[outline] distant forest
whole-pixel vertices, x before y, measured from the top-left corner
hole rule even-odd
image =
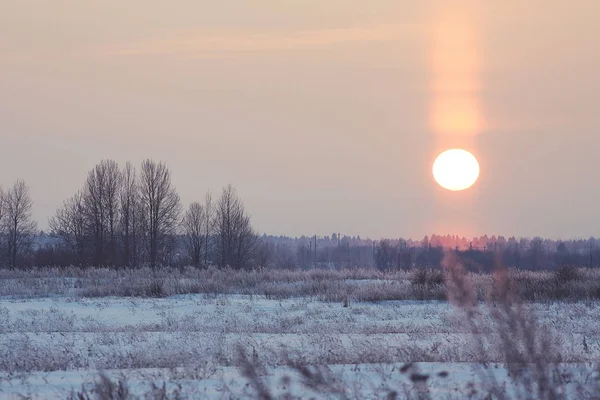
[[[165,163],[145,160],[138,169],[130,163],[120,166],[116,161],[104,160],[90,171],[81,189],[66,200],[49,220],[49,232],[41,232],[32,217],[33,200],[26,182],[18,181],[11,187],[4,189],[0,186],[0,267],[16,268],[52,266],[101,266],[123,268],[165,265],[177,267],[190,265],[199,268],[214,267],[240,269],[265,268],[334,268],[373,267],[382,269],[439,268],[445,252],[457,252],[469,270],[488,272],[498,263],[514,268],[535,270],[556,268],[560,266],[600,267],[600,239],[555,241],[541,238],[520,238],[499,236],[468,238],[451,235],[431,235],[419,240],[396,238],[374,240],[342,235],[292,237],[260,235],[254,230],[242,200],[232,186],[225,186],[217,199],[210,195],[184,208],[171,179],[171,173]]]

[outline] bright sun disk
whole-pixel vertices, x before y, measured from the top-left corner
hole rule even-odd
[[[443,152],[437,157],[433,165],[433,174],[434,178],[439,185],[447,190],[458,191],[467,189],[473,185],[477,180],[479,176],[479,164],[476,158],[468,151],[461,149],[451,149]]]

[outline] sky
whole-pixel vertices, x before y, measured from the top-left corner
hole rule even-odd
[[[167,162],[185,206],[230,183],[237,188],[258,232],[288,235],[327,235],[333,232],[364,237],[420,237],[430,233],[470,235],[488,234],[564,238],[600,236],[600,187],[596,181],[600,165],[600,76],[600,3],[596,0],[254,0],[171,0],[85,0],[3,0],[0,4],[0,185],[6,188],[19,178],[26,180],[35,201],[34,216],[42,228],[64,200],[82,187],[88,170],[103,159],[139,163],[147,157]],[[430,168],[438,152],[456,146],[471,151],[479,160],[482,175],[472,189],[452,193],[435,184]]]

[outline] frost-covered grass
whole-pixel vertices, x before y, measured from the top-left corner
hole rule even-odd
[[[152,297],[156,298],[186,294],[237,294],[263,296],[274,299],[311,298],[334,302],[347,301],[372,302],[394,300],[446,300],[445,275],[442,270],[383,271],[363,268],[336,270],[291,270],[267,269],[251,271],[221,270],[215,268],[199,269],[188,267],[180,269],[163,267],[155,270],[149,268],[129,269],[88,268],[71,267],[67,268],[36,268],[25,270],[0,270],[0,297],[38,297],[61,296],[98,298],[114,296],[121,297]],[[511,270],[510,274],[522,298],[534,301],[564,300],[569,301],[600,300],[600,269],[593,269],[565,267],[557,271],[542,271],[536,272]],[[491,288],[493,280],[491,274],[474,274],[470,276],[479,299],[483,300]]]
[[[260,381],[269,392],[262,398],[240,369],[235,367],[186,369],[181,368],[169,369],[106,370],[100,374],[88,371],[75,371],[34,374],[20,380],[13,380],[9,391],[4,392],[5,397],[12,398],[9,393],[19,393],[29,399],[61,398],[76,399],[138,399],[244,399],[263,398],[298,399],[459,399],[486,399],[490,391],[479,381],[481,364],[465,363],[421,363],[417,366],[404,364],[376,364],[332,365],[324,367],[309,367],[310,375],[293,366],[261,368]],[[593,389],[588,389],[598,373],[589,365],[563,365],[563,378],[569,397],[575,399],[595,399]],[[493,371],[501,382],[511,381],[507,371],[502,365],[490,364],[483,368]],[[415,371],[422,376],[428,376],[428,382],[423,385],[413,382]],[[505,389],[506,398],[522,398],[508,385]],[[127,396],[115,396],[119,381],[126,388]],[[112,386],[112,396],[102,396],[109,390],[108,385]]]
[[[0,307],[0,371],[11,381],[0,386],[5,393],[27,389],[27,382],[36,382],[43,376],[62,376],[56,371],[81,371],[114,370],[140,373],[147,369],[166,369],[157,376],[170,382],[168,371],[183,367],[183,377],[201,370],[222,374],[223,368],[237,365],[237,349],[240,345],[247,350],[254,361],[272,368],[287,365],[290,358],[306,364],[347,365],[387,365],[411,362],[444,363],[449,365],[442,368],[456,369],[453,363],[478,363],[484,356],[473,351],[469,328],[447,302],[418,302],[350,303],[347,308],[341,303],[323,302],[316,299],[267,300],[262,296],[240,295],[183,295],[160,299],[105,298],[101,299],[65,298],[3,300]],[[542,325],[551,327],[560,335],[563,363],[592,363],[600,357],[600,303],[538,303],[530,306]],[[503,362],[503,354],[491,352],[485,355],[485,362]],[[91,379],[69,380],[74,388]],[[40,388],[39,382],[28,389],[36,391]]]
[[[575,398],[590,398],[599,389],[595,364],[600,358],[600,302],[584,296],[566,301],[539,301],[520,304],[498,288],[498,276],[446,272],[443,286],[438,273],[417,277],[414,272],[344,271],[257,271],[253,272],[176,270],[169,276],[166,269],[152,270],[124,271],[76,268],[61,270],[0,271],[0,363],[0,398],[22,395],[38,398],[118,398],[101,394],[127,389],[128,398],[216,398],[277,397],[384,398],[405,398],[416,393],[415,398],[483,398],[492,392],[496,398],[514,398],[520,385],[510,385],[529,364],[542,363],[533,370],[553,368],[552,382]],[[532,280],[548,282],[556,276],[511,271],[515,293],[521,292]],[[389,295],[407,289],[450,294],[450,300],[408,300],[406,295]],[[122,290],[161,281],[161,295],[135,296]],[[578,275],[563,284],[597,280],[596,271],[578,270]],[[199,283],[205,280],[199,293],[186,293],[180,288]],[[268,287],[287,291],[283,295],[264,290]],[[487,306],[476,299],[491,298]],[[483,293],[493,288],[491,297]]]

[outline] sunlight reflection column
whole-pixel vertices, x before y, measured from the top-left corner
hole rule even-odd
[[[431,93],[430,126],[439,139],[439,146],[464,147],[473,146],[473,138],[483,130],[483,119],[480,107],[480,70],[479,33],[476,9],[478,3],[471,1],[443,1],[435,11],[432,26],[430,63],[431,77]]]
[[[429,125],[435,137],[432,161],[441,151],[451,148],[461,148],[471,152],[481,161],[482,159],[477,148],[476,137],[484,130],[484,119],[481,108],[481,49],[480,44],[482,32],[481,25],[480,2],[476,0],[445,0],[436,2],[431,14],[429,58],[430,80],[430,96]],[[472,188],[462,192],[446,193],[439,191],[438,205],[435,230],[439,233],[471,234],[476,232],[477,218],[475,214],[477,184]]]

